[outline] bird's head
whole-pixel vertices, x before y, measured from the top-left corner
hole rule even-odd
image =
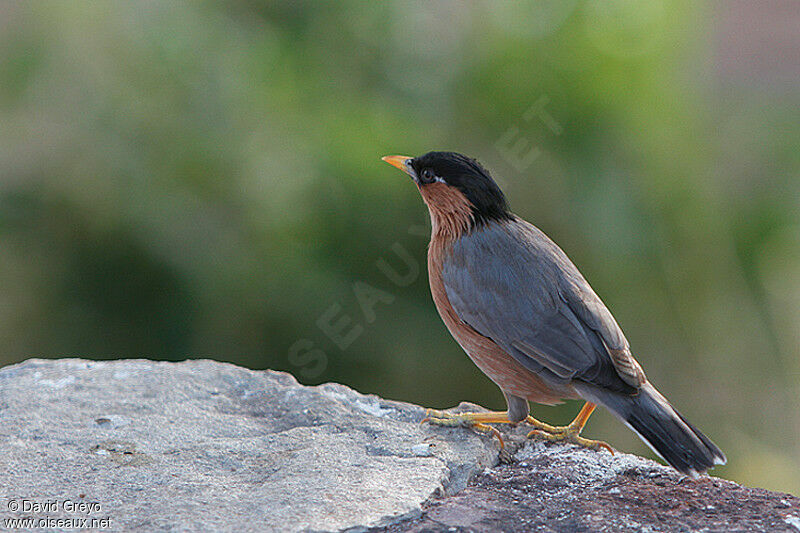
[[[494,221],[509,220],[511,217],[505,197],[486,169],[475,160],[454,152],[431,152],[417,157],[399,156],[386,156],[381,159],[400,169],[412,177],[430,211],[434,228],[450,229],[458,232],[468,230],[475,226]]]

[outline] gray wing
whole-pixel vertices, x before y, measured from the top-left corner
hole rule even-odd
[[[518,219],[506,224],[493,224],[478,228],[458,240],[443,265],[443,280],[449,300],[459,317],[482,335],[490,338],[527,368],[549,381],[559,383],[580,380],[607,389],[629,393],[634,392],[646,379],[640,367],[630,353],[628,342],[611,314],[564,252],[538,229],[524,221]]]

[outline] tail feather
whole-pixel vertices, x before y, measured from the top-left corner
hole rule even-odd
[[[580,393],[589,400],[606,406],[610,411],[633,430],[663,459],[677,470],[687,475],[696,475],[727,461],[724,453],[707,437],[678,413],[660,393],[650,383],[645,383],[636,396],[629,396],[584,385],[575,385]]]

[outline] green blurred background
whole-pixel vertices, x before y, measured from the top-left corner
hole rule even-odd
[[[472,364],[445,330],[430,299],[425,268],[427,212],[408,178],[379,160],[380,156],[450,148],[478,158],[494,172],[516,212],[541,227],[567,251],[614,313],[652,381],[727,452],[730,464],[714,472],[743,483],[800,493],[800,31],[796,2],[651,2],[598,0],[521,3],[459,2],[2,2],[0,17],[0,365],[32,357],[147,358],[170,360],[206,357],[252,367],[287,370],[306,383],[337,381],[380,396],[444,408],[465,400],[503,409],[502,394]],[[628,451],[650,454],[634,435],[604,412],[594,415],[586,433]],[[533,410],[549,422],[568,422],[579,403]],[[360,305],[358,296],[379,298],[369,306]]]

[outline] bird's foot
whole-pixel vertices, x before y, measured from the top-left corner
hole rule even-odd
[[[553,426],[542,422],[529,415],[524,421],[535,428],[527,434],[528,438],[536,436],[552,442],[569,442],[592,450],[607,449],[613,456],[614,452],[610,445],[603,441],[587,439],[579,435],[595,407],[593,403],[587,402],[573,421],[568,426]],[[505,450],[505,445],[499,430],[487,424],[496,423],[515,424],[509,420],[507,412],[463,413],[454,414],[432,409],[427,409],[425,418],[420,422],[449,427],[469,427],[484,433],[490,433],[498,439],[501,449],[501,455]]]
[[[603,441],[587,439],[580,436],[584,424],[579,423],[579,419],[566,426],[553,426],[541,422],[530,416],[528,416],[525,422],[537,428],[528,433],[527,437],[531,438],[535,436],[551,442],[569,442],[592,450],[607,449],[613,456],[614,452],[610,445]]]
[[[583,447],[594,450],[598,450],[602,448],[608,450],[613,456],[614,452],[610,445],[602,441],[586,439],[579,435],[596,406],[593,402],[586,402],[579,413],[569,425],[565,426],[553,426],[541,422],[530,416],[527,417],[526,422],[536,428],[528,433],[527,437],[537,436],[551,442],[570,442]]]
[[[490,433],[498,439],[502,453],[505,449],[505,445],[499,430],[487,424],[490,423],[510,423],[506,412],[468,413],[464,413],[454,414],[432,409],[426,410],[426,417],[420,423],[427,422],[431,424],[449,427],[468,427],[484,433]]]

